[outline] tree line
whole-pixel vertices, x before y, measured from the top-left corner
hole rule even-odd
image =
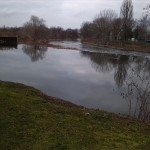
[[[0,28],[0,36],[4,36],[3,35],[7,36],[12,36],[17,35],[19,40],[22,41],[38,41],[43,40],[41,41],[46,41],[51,39],[56,40],[61,39],[59,40],[69,39],[74,40],[80,37],[83,40],[93,40],[94,42],[101,43],[105,43],[117,41],[127,41],[132,40],[150,42],[150,21],[149,17],[150,11],[150,5],[147,6],[144,10],[144,12],[142,18],[138,19],[139,20],[133,18],[133,7],[132,0],[123,0],[123,2],[120,8],[120,16],[118,17],[117,13],[113,10],[107,9],[109,10],[103,10],[99,12],[91,22],[84,22],[81,26],[80,30],[76,29],[70,29],[72,28],[66,29],[66,30],[60,27],[52,27],[48,28],[44,19],[40,18],[36,16],[31,16],[30,20],[26,22],[23,26],[18,28],[18,27],[11,28],[5,27],[6,26]]]
[[[31,16],[30,20],[25,23],[24,24],[22,27],[6,27],[4,26],[0,28],[0,36],[18,36],[18,39],[21,41],[34,41],[32,42],[41,41],[46,41],[51,39],[52,40],[62,40],[66,39],[71,40],[75,40],[77,39],[79,35],[78,32],[79,32],[78,29],[70,29],[72,28],[66,29],[66,30],[60,27],[52,27],[48,28],[44,19],[40,18],[36,16]]]
[[[109,10],[111,9],[100,11],[100,13],[99,14],[95,16],[94,20],[91,22],[85,22],[83,23],[80,31],[81,31],[81,35],[83,40],[88,39],[92,40],[96,40],[98,42],[104,43],[114,41],[128,41],[132,39],[132,40],[141,41],[139,40],[147,41],[149,37],[150,40],[150,20],[149,18],[150,6],[147,6],[143,12],[142,18],[138,19],[138,20],[133,18],[133,7],[132,0],[123,0],[123,2],[120,8],[120,16],[118,17],[117,13],[113,10]]]

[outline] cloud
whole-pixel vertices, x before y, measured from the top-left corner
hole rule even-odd
[[[119,16],[120,11],[120,7],[123,0],[70,0],[25,0],[27,1],[19,0],[0,0],[0,21],[1,19],[0,25],[13,26],[20,26],[29,19],[31,15],[35,15],[46,20],[48,26],[61,26],[65,28],[71,27],[74,28],[79,28],[83,21],[91,21],[95,16],[97,14],[101,11],[99,10],[108,9],[114,9],[118,14]],[[134,8],[134,14],[135,18],[138,18],[142,16],[142,10],[147,4],[147,0],[133,0]]]

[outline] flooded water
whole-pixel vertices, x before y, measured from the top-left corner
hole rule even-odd
[[[129,113],[129,106],[135,108],[136,101],[130,102],[126,99],[122,98],[127,90],[128,85],[127,84],[135,79],[138,85],[142,86],[138,77],[146,76],[150,70],[150,55],[146,54],[131,52],[125,52],[116,50],[91,47],[87,45],[83,45],[78,42],[56,42],[55,44],[62,44],[66,46],[80,49],[79,51],[75,50],[54,49],[41,46],[22,45],[18,45],[18,49],[10,49],[0,48],[0,80],[17,82],[36,87],[36,88],[41,90],[48,95],[60,98],[65,99],[74,103],[80,105],[90,108],[94,108],[116,113],[127,114]],[[145,79],[147,80],[143,80],[144,86],[149,83],[148,78]],[[131,78],[131,74],[133,74],[137,77]],[[137,95],[134,94],[134,100]]]

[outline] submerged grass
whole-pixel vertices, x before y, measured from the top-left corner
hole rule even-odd
[[[116,115],[94,110],[82,108],[69,103],[68,103],[45,96],[39,91],[31,87],[25,86],[25,85],[7,82],[0,82],[0,150],[128,150],[148,150],[150,146],[150,123],[142,123],[135,120],[119,117]]]

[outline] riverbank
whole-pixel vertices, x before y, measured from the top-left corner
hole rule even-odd
[[[108,48],[120,50],[127,51],[132,51],[141,52],[150,53],[150,43],[146,43],[132,42],[114,42],[108,43],[110,42],[103,44],[105,43],[101,44],[103,43],[98,43],[97,40],[92,40],[86,39],[88,40],[81,40],[81,43],[86,44],[87,44],[98,47],[104,48]]]
[[[40,149],[71,150],[76,150],[80,149],[87,150],[98,150],[102,149],[106,150],[115,149],[122,150],[126,149],[141,150],[148,150],[150,146],[150,123],[144,123],[128,118],[96,110],[88,109],[81,107],[66,101],[61,100],[51,97],[45,95],[41,92],[31,87],[26,86],[21,84],[6,82],[0,82],[0,139],[0,149],[14,149],[20,150],[25,149],[36,150]]]
[[[50,42],[58,41],[62,41],[64,40],[60,40],[56,39],[57,40],[44,40],[40,41],[42,40],[36,41],[19,41],[18,44],[22,44],[33,45],[40,45],[52,48],[59,49],[74,50],[81,50],[79,49],[70,47],[66,47],[64,46],[51,44]]]
[[[104,48],[114,49],[126,51],[133,51],[137,52],[150,53],[150,45],[149,43],[145,43],[131,42],[116,42],[101,44],[103,43],[98,43],[97,40],[92,40],[86,39],[88,40],[81,40],[81,43],[97,47]],[[62,40],[58,40],[58,39],[56,40],[47,40],[31,41],[20,41],[19,44],[24,44],[37,45],[41,45],[49,47],[58,49],[77,50],[81,50],[81,49],[63,46],[61,45],[56,45],[49,42],[59,41],[63,41]]]

